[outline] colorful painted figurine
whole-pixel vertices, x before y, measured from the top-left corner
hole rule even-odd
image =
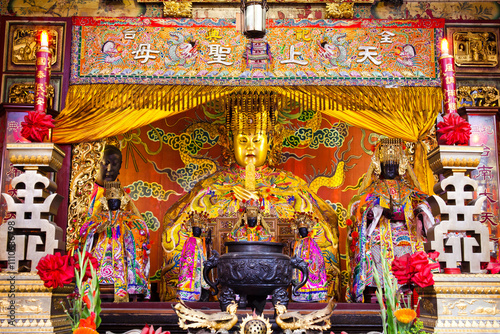
[[[394,257],[422,250],[425,239],[425,231],[436,223],[426,200],[427,195],[419,190],[419,185],[406,157],[403,144],[400,139],[382,139],[376,147],[369,170],[361,186],[359,196],[355,197],[350,206],[350,211],[355,225],[351,232],[352,244],[351,248],[353,252],[351,260],[352,272],[352,298],[357,302],[363,302],[365,289],[373,290],[375,286],[373,275],[373,270],[377,269],[382,278],[380,262],[382,248],[386,248],[390,263]],[[376,268],[369,267],[369,257],[373,258]]]
[[[96,212],[84,223],[80,230],[80,240],[85,243],[86,247],[98,261],[99,266],[97,273],[100,284],[114,284],[114,302],[129,302],[129,295],[140,295],[146,298],[150,298],[150,288],[148,280],[149,270],[149,258],[150,248],[148,227],[141,217],[126,209],[129,199],[124,193],[118,181],[112,182],[106,181],[104,196],[100,198],[100,205]]]
[[[238,216],[237,222],[231,232],[231,239],[235,241],[274,241],[274,237],[272,235],[269,227],[263,218],[258,205],[249,205],[245,208],[241,208],[243,214]]]
[[[207,251],[204,237],[202,237],[202,229],[206,222],[206,213],[191,212],[189,218],[186,223],[186,228],[191,229],[192,235],[185,241],[182,251],[180,261],[179,281],[177,287],[177,295],[178,299],[186,301],[203,301],[208,299],[208,291],[209,287],[203,278],[203,264],[207,259]]]
[[[327,282],[327,277],[325,264],[322,253],[320,248],[314,239],[313,233],[313,227],[315,224],[312,219],[310,214],[299,213],[293,227],[297,230],[299,237],[294,244],[293,251],[293,255],[301,258],[308,263],[309,276],[306,284],[297,291],[297,294],[292,294],[292,300],[299,302],[313,302],[326,300],[328,291]],[[301,282],[302,276],[298,270],[294,270],[293,278]]]

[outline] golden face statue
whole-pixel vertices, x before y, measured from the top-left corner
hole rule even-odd
[[[265,133],[259,132],[255,133],[253,131],[247,134],[236,134],[233,138],[233,143],[235,158],[237,163],[242,167],[246,167],[249,162],[253,162],[253,164],[257,167],[264,165],[266,161],[267,153],[269,147],[267,135]]]

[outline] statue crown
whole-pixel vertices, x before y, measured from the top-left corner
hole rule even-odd
[[[104,184],[105,191],[105,195],[106,199],[121,199],[123,195],[123,191],[122,191],[120,182],[118,181],[105,181]]]
[[[384,138],[380,140],[380,146],[379,157],[381,162],[386,163],[399,163],[403,155],[403,141],[398,138]]]
[[[201,212],[197,211],[191,211],[188,213],[188,217],[186,221],[185,221],[187,226],[192,228],[193,227],[198,227],[203,228],[208,225],[209,219],[208,213],[204,211]]]
[[[296,212],[295,215],[294,221],[292,224],[292,228],[294,229],[298,229],[304,227],[308,228],[308,230],[312,229],[312,228],[315,224],[315,222],[313,216],[311,212]]]
[[[229,108],[226,113],[226,124],[228,131],[234,135],[243,133],[258,132],[264,133],[273,132],[277,119],[276,112],[277,98],[275,93],[257,90],[244,91],[229,95],[228,104]]]

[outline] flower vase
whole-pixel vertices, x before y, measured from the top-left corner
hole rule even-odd
[[[428,160],[431,168],[435,174],[442,174],[447,177],[452,175],[456,172],[468,173],[471,171],[476,169],[480,162],[481,156],[483,152],[483,146],[464,146],[444,145],[440,145],[428,153]]]
[[[40,170],[44,172],[58,172],[62,166],[65,154],[60,147],[52,143],[12,143],[7,145],[7,149],[9,153],[9,160],[12,164],[15,167],[22,171],[29,169],[33,169]]]
[[[96,330],[91,328],[85,327],[80,327],[74,330],[73,329],[73,334],[99,334]]]

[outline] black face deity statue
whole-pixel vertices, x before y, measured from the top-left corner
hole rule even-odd
[[[193,226],[192,228],[192,232],[194,237],[200,237],[202,232],[201,228],[198,226]]]
[[[118,198],[112,198],[107,200],[109,210],[114,211],[118,210],[120,208],[121,204],[121,200]]]
[[[308,228],[306,227],[301,227],[298,229],[299,235],[303,238],[304,238],[308,236]]]
[[[382,163],[381,165],[383,178],[392,180],[396,178],[399,174],[398,170],[399,168],[399,164],[395,162],[389,162],[387,163]]]

